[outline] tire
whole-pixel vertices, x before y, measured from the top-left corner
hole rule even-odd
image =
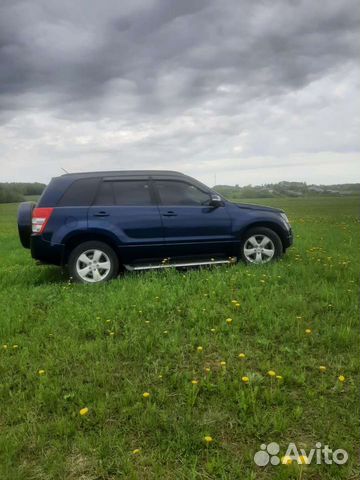
[[[23,202],[19,205],[17,221],[18,225],[18,231],[21,244],[25,248],[30,248],[30,240],[32,232],[32,213],[35,206],[35,202]]]
[[[95,284],[104,283],[116,277],[119,270],[119,260],[114,250],[106,243],[98,241],[89,241],[81,244],[74,248],[69,255],[68,264],[68,268],[70,276],[76,283]]]
[[[255,227],[246,231],[241,242],[240,252],[240,256],[243,261],[248,264],[263,264],[279,260],[283,254],[283,247],[281,239],[276,232],[266,227]]]

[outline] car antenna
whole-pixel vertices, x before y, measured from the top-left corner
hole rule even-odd
[[[69,173],[66,169],[60,166],[61,170],[63,170],[67,175]]]

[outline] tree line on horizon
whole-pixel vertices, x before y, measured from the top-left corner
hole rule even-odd
[[[40,196],[46,186],[45,184],[36,182],[7,182],[5,183],[0,183],[0,203],[15,203],[25,201],[27,196]]]
[[[294,197],[315,196],[337,196],[360,195],[360,183],[328,185],[317,185],[313,184],[309,185],[305,182],[295,182],[283,181],[278,183],[272,184],[239,186],[217,185],[214,188],[217,192],[231,199],[252,198]]]
[[[360,183],[329,185],[308,185],[304,182],[290,182],[285,181],[277,183],[253,186],[253,185],[242,186],[216,185],[214,189],[229,199],[254,198],[269,198],[282,196],[287,197],[318,196],[328,195],[333,196],[360,195]],[[0,203],[15,203],[24,201],[31,196],[36,197],[40,196],[46,186],[45,184],[37,182],[11,182],[9,183],[0,183]]]

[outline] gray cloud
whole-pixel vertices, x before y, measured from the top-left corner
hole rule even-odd
[[[359,38],[359,8],[355,0],[314,2],[309,0],[277,1],[230,0],[222,2],[206,0],[110,0],[106,2],[33,0],[29,1],[3,0],[0,7],[0,159],[10,179],[34,176],[45,178],[58,173],[60,163],[80,169],[112,168],[156,166],[186,170],[206,180],[216,171],[233,172],[224,174],[224,182],[260,166],[270,177],[280,164],[284,176],[300,175],[296,165],[311,165],[315,159],[323,166],[324,182],[329,173],[322,155],[327,154],[331,168],[338,164],[337,155],[343,154],[353,176],[358,150],[358,115],[353,97],[358,93],[359,71],[357,59]],[[303,179],[310,181],[321,174],[303,168]],[[245,179],[256,182],[259,173],[247,174]]]

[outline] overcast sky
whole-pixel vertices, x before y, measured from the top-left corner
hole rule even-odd
[[[306,181],[310,183],[359,182],[360,164],[359,91],[360,7],[357,0],[52,0],[0,0],[0,181],[45,181],[62,173],[61,167],[71,172],[111,169],[176,169],[194,176],[211,185],[218,183],[259,184],[284,180]]]

